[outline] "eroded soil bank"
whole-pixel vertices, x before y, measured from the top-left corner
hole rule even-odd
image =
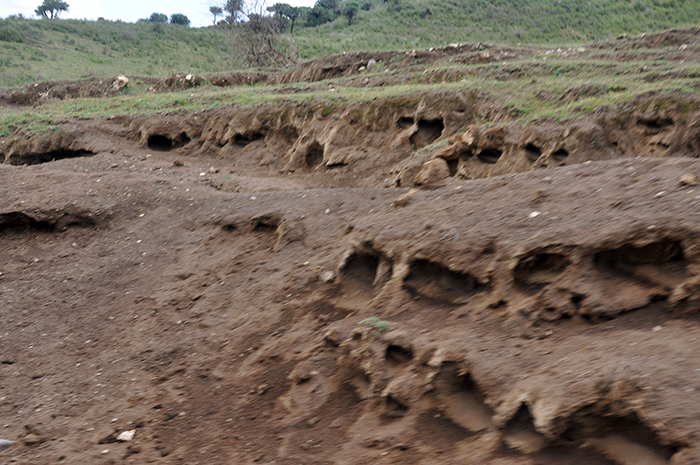
[[[700,323],[700,160],[700,113],[697,96],[685,94],[644,95],[626,108],[604,109],[584,120],[527,124],[468,91],[418,94],[359,105],[286,104],[276,107],[227,109],[147,118],[131,116],[62,122],[58,131],[31,138],[4,138],[0,146],[0,297],[0,437],[16,442],[0,454],[6,463],[353,464],[560,464],[675,465],[700,463]],[[130,442],[117,439],[124,431],[135,431]]]
[[[472,181],[448,179],[445,186],[430,190],[338,188],[232,193],[211,188],[221,159],[188,158],[174,166],[171,154],[134,149],[132,157],[107,153],[27,167],[1,166],[4,191],[1,210],[3,331],[1,341],[3,435],[19,442],[2,454],[15,463],[152,463],[511,463],[640,463],[697,463],[699,378],[697,306],[700,195],[688,174],[700,175],[699,162],[685,158],[605,161]],[[115,442],[118,432],[136,429],[132,442]]]

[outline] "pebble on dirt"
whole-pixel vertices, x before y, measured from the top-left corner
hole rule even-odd
[[[1,451],[9,447],[13,444],[13,441],[6,440],[4,439],[0,439],[0,451]]]
[[[129,431],[124,431],[117,436],[117,441],[124,442],[128,442],[130,441],[134,438],[136,430],[127,430]]]
[[[698,180],[696,176],[691,173],[687,173],[680,177],[680,185],[696,186],[698,184]]]

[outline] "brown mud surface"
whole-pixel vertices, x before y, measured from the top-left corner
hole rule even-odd
[[[1,453],[2,463],[343,464],[538,464],[675,465],[700,463],[700,153],[700,104],[695,96],[647,95],[627,108],[602,112],[584,121],[524,125],[504,118],[484,125],[482,116],[500,111],[466,94],[427,94],[330,109],[293,103],[277,108],[237,108],[150,118],[133,117],[65,122],[58,131],[31,139],[9,138],[0,144],[0,292],[0,436],[16,443]],[[124,431],[136,431],[130,442],[117,439]]]

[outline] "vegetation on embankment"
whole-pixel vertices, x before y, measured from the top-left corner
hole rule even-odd
[[[351,23],[340,13],[331,21],[313,26],[301,19],[296,21],[294,34],[284,33],[294,41],[299,60],[352,51],[400,50],[446,46],[451,43],[489,42],[515,45],[554,44],[565,46],[598,40],[610,40],[623,33],[633,34],[697,25],[700,17],[700,3],[695,0],[593,0],[589,2],[570,0],[500,0],[494,1],[448,0],[368,0],[362,3]],[[122,74],[162,77],[174,73],[212,74],[244,68],[241,45],[228,25],[197,28],[144,21],[133,23],[103,20],[33,20],[12,16],[0,21],[0,87],[11,87],[48,80],[106,77]],[[349,0],[335,1],[340,7]]]
[[[95,98],[40,98],[30,106],[5,106],[0,117],[0,135],[6,136],[18,133],[38,134],[72,118],[96,118],[120,115],[143,115],[201,111],[234,105],[253,107],[291,102],[323,109],[322,114],[327,115],[343,105],[407,98],[428,93],[450,95],[462,94],[494,108],[487,118],[528,122],[535,120],[559,121],[568,118],[584,118],[604,108],[621,108],[644,95],[694,96],[700,89],[700,30],[687,30],[615,40],[606,44],[595,44],[566,48],[473,46],[454,49],[450,47],[432,52],[394,54],[364,70],[371,54],[357,55],[331,57],[308,64],[308,73],[289,83],[281,84],[280,75],[270,74],[268,84],[218,87],[209,82],[180,91],[154,92],[154,86],[144,78],[133,77],[127,88],[111,97]],[[341,73],[323,80],[308,81],[314,69]]]

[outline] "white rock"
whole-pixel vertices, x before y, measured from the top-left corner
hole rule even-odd
[[[6,440],[2,439],[0,439],[0,451],[1,451],[9,447],[13,444],[13,441]]]
[[[122,75],[119,75],[113,83],[112,86],[114,90],[121,90],[125,88],[129,84],[129,80],[126,76]]]
[[[120,433],[117,437],[117,441],[125,442],[129,442],[130,441],[134,438],[136,430],[127,430],[129,431],[124,431]]]

